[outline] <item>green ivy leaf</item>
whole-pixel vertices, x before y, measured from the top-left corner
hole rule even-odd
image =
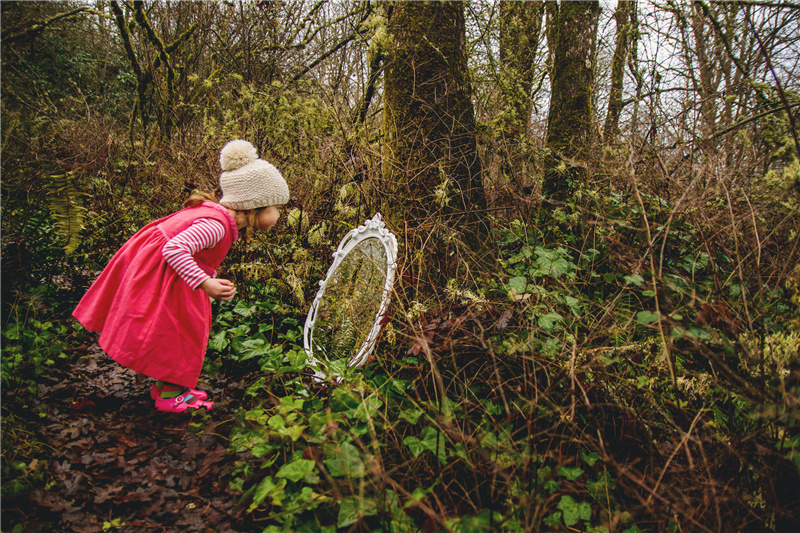
[[[428,425],[422,432],[421,438],[410,436],[405,438],[404,442],[409,448],[414,456],[418,456],[424,451],[430,451],[435,454],[442,464],[447,464],[445,445],[445,439],[438,430]]]
[[[222,351],[230,345],[225,331],[221,331],[213,336],[209,342],[208,347],[213,350],[220,352]]]
[[[278,414],[271,416],[268,420],[267,424],[271,428],[280,436],[288,437],[293,441],[297,441],[302,434],[306,427],[305,425],[291,423],[296,419],[297,415],[294,413],[290,413],[285,416]]]
[[[298,372],[304,369],[307,365],[307,353],[302,350],[290,350],[286,355],[287,359],[288,357],[289,365],[292,370]]]
[[[238,301],[233,310],[233,312],[243,317],[247,317],[251,315],[256,309],[256,307],[244,300]]]
[[[357,448],[351,442],[344,442],[338,447],[332,450],[328,458],[323,461],[332,477],[337,477],[358,478],[363,477],[366,473],[366,469],[364,463],[361,459],[361,454]]]
[[[408,436],[403,441],[409,448],[412,454],[416,457],[425,450],[424,449],[421,444],[421,440],[417,437],[413,436]]]
[[[283,464],[275,476],[277,478],[287,479],[296,483],[297,482],[307,477],[312,478],[314,473],[315,463],[312,459],[296,459],[289,463]]]
[[[551,312],[538,318],[538,326],[544,330],[548,332],[552,332],[559,323],[563,320],[563,316],[555,312]]]
[[[574,481],[584,473],[584,470],[578,467],[566,468],[568,467],[559,467],[556,472],[561,476],[566,478],[571,481]]]
[[[244,391],[247,396],[257,396],[260,392],[266,381],[266,377],[262,376],[251,385]]]
[[[482,447],[486,448],[487,450],[496,451],[499,445],[498,439],[494,433],[486,433],[484,437],[481,439],[481,443]]]
[[[268,419],[267,413],[262,409],[253,409],[245,413],[245,419],[253,422],[257,424],[262,425],[266,424]]]
[[[399,414],[399,416],[407,421],[412,425],[417,423],[419,419],[424,413],[423,411],[417,408],[409,408],[407,409],[403,409]]]
[[[565,296],[564,301],[570,308],[574,316],[580,318],[582,310],[581,307],[581,303],[579,299],[569,296]]]
[[[279,399],[279,408],[280,412],[284,413],[288,413],[294,411],[298,411],[302,410],[305,402],[304,398],[299,398],[292,396],[284,396]]]
[[[267,454],[276,450],[281,444],[274,442],[262,442],[252,446],[250,453],[257,458],[262,458]],[[278,459],[278,455],[276,455],[260,464],[263,467],[271,466]]]
[[[419,488],[421,487],[416,487],[413,491],[410,498],[404,503],[403,508],[407,508],[412,507],[417,505],[421,502],[435,489],[436,483],[426,489]]]
[[[7,339],[12,340],[19,340],[20,336],[19,327],[19,323],[14,323],[6,329],[3,334]]]
[[[659,314],[647,310],[643,310],[638,312],[636,316],[637,322],[643,325],[647,325],[659,320]]]
[[[527,285],[527,279],[523,276],[518,276],[510,279],[507,285],[507,289],[510,293],[511,290],[515,291],[517,295],[525,294]]]
[[[583,520],[587,521],[591,519],[591,506],[586,502],[577,503],[570,495],[563,495],[556,508],[562,511],[563,515],[564,524],[568,527],[575,525],[579,520]]]
[[[283,416],[278,414],[271,416],[268,420],[268,426],[276,431],[280,432],[286,428],[285,420]]]
[[[379,398],[377,394],[373,394],[365,398],[356,409],[355,413],[355,417],[362,421],[366,422],[369,418],[373,418],[378,414],[378,410],[383,406],[383,401]]]
[[[551,514],[544,518],[543,522],[547,525],[551,527],[559,527],[561,523],[561,519],[562,513],[558,511]]]
[[[608,472],[604,471],[599,474],[597,481],[589,480],[586,485],[589,492],[596,500],[602,503],[607,503],[610,493],[616,486],[616,484]]]
[[[641,275],[637,274],[631,274],[633,275],[623,277],[626,283],[636,285],[634,286],[640,287],[644,281],[644,279]]]
[[[545,491],[546,489],[549,494],[552,494],[559,489],[559,485],[557,481],[553,480],[548,480],[544,485]]]
[[[251,338],[253,339],[246,340],[242,342],[238,350],[241,355],[240,361],[244,361],[253,358],[263,356],[267,354],[270,347],[266,340],[261,338]]]
[[[535,252],[538,257],[535,263],[536,270],[533,274],[542,276],[547,275],[557,279],[563,275],[568,273],[570,269],[571,263],[566,260],[563,256],[566,252],[562,247],[552,251],[542,247],[537,247]]]
[[[238,337],[245,336],[249,335],[250,330],[250,326],[246,324],[242,324],[228,330],[234,337]]]
[[[341,500],[339,506],[339,511],[337,523],[337,527],[342,528],[352,525],[359,521],[363,516],[373,516],[377,515],[377,505],[374,499],[368,498],[361,499],[354,497],[348,497]]]
[[[703,329],[695,327],[691,327],[684,333],[688,336],[703,340],[709,340],[711,337],[709,333]]]
[[[271,476],[266,476],[259,484],[256,488],[252,502],[247,512],[251,512],[254,510],[268,497],[270,497],[272,506],[281,506],[284,495],[284,488],[287,482],[285,479],[276,484]]]
[[[597,461],[601,459],[601,456],[596,452],[587,453],[582,450],[580,454],[584,460],[590,467],[594,465]]]
[[[489,531],[492,523],[491,516],[491,510],[487,509],[483,509],[477,515],[467,515],[462,517],[459,525],[456,531],[463,532],[463,533],[472,532],[478,533],[479,532]]]

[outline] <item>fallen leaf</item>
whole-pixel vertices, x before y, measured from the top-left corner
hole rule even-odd
[[[102,487],[93,489],[95,493],[94,502],[99,504],[105,502],[124,489],[124,487],[118,486],[113,486],[105,488]]]
[[[501,330],[507,328],[510,321],[513,316],[513,308],[507,308],[502,314],[499,320],[495,324],[495,329]]]

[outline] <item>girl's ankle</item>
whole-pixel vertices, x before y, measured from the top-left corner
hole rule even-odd
[[[179,385],[163,382],[163,386],[160,394],[161,398],[168,399],[174,398],[179,396],[185,391],[185,387]]]

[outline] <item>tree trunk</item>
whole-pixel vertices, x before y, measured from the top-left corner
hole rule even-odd
[[[625,67],[630,52],[632,40],[636,38],[633,31],[635,18],[635,1],[625,0],[619,0],[614,17],[616,21],[616,39],[615,52],[612,59],[611,76],[611,84],[607,114],[603,132],[605,143],[609,145],[616,143],[620,133],[619,120],[623,105],[622,100],[623,82]]]
[[[500,34],[501,88],[503,92],[504,106],[503,113],[508,116],[505,121],[508,127],[513,128],[509,133],[516,134],[527,134],[530,124],[530,117],[532,109],[531,95],[535,73],[534,62],[543,20],[544,3],[540,1],[523,2],[502,0],[500,4]]]
[[[597,1],[587,2],[563,2],[559,8],[552,80],[552,93],[548,119],[546,146],[551,151],[545,163],[543,194],[547,201],[559,203],[566,201],[586,182],[588,174],[587,168],[597,139],[592,102],[595,72],[595,58],[596,40],[600,7]]]
[[[418,237],[429,245],[438,257],[453,255],[448,245],[456,244],[458,249],[468,255],[484,247],[487,234],[484,220],[486,203],[477,148],[475,119],[466,59],[464,4],[460,2],[397,2],[389,18],[389,32],[393,37],[385,62],[384,125],[385,129],[384,176],[383,195],[389,219],[408,228],[411,238]],[[445,269],[453,272],[450,264]]]
[[[710,35],[706,31],[705,17],[700,4],[694,4],[692,14],[691,21],[694,38],[695,49],[699,72],[698,89],[700,104],[701,125],[700,132],[703,140],[702,147],[708,157],[715,149],[710,139],[716,125],[717,107],[716,100],[719,83],[719,74],[715,74],[712,62],[713,50],[708,49]]]
[[[555,0],[545,0],[545,23],[548,46],[548,50],[546,62],[546,66],[552,87],[553,69],[556,43],[558,39],[558,2]]]
[[[534,174],[527,169],[527,150],[532,108],[532,91],[536,72],[535,59],[544,13],[544,3],[540,1],[523,2],[502,0],[500,4],[500,83],[502,98],[502,107],[497,125],[497,137],[499,144],[499,167],[502,174],[510,182],[526,189],[528,184],[523,182],[525,177]]]

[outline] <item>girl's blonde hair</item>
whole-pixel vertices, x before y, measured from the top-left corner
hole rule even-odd
[[[195,207],[205,201],[207,201],[215,203],[219,203],[219,198],[215,193],[204,191],[200,191],[196,190],[184,201],[183,208]]]
[[[215,193],[204,191],[193,191],[191,195],[184,201],[183,207],[186,208],[194,207],[201,204],[202,202],[207,201],[215,203],[219,203],[219,198]],[[242,210],[236,210],[243,213],[244,213],[248,222],[248,227],[243,230],[249,234],[248,230],[255,226],[258,214],[269,206],[264,206],[259,208]]]

